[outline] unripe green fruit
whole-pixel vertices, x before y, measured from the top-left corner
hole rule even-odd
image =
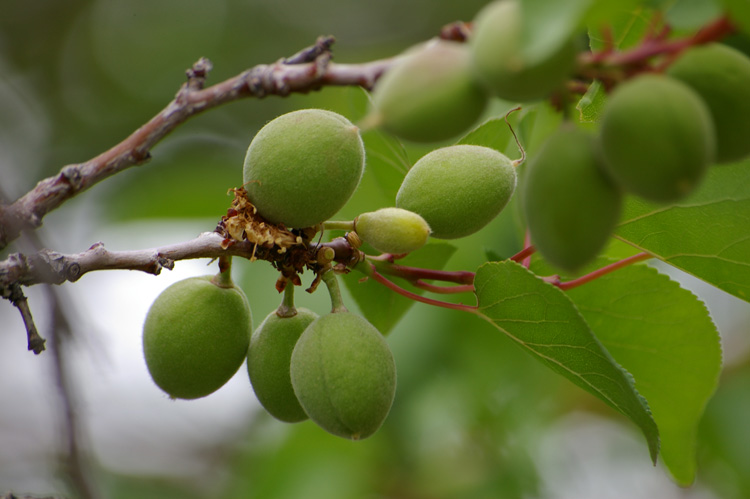
[[[716,161],[721,162],[738,161],[750,155],[750,58],[733,48],[716,43],[690,48],[666,71],[669,75],[685,83],[698,93],[709,109],[715,127],[716,137]]]
[[[587,131],[567,125],[551,137],[528,164],[522,198],[524,211],[533,243],[542,256],[550,263],[564,270],[573,272],[594,259],[604,246],[618,221],[622,203],[622,194],[611,179],[604,172],[595,138]]]
[[[298,308],[296,315],[289,317],[281,317],[274,311],[265,318],[252,335],[247,357],[248,374],[254,391],[259,401],[270,414],[279,420],[292,423],[309,418],[298,402],[291,383],[290,370],[291,355],[295,345],[305,328],[318,317],[317,313],[304,308]]]
[[[657,202],[669,202],[679,200],[691,192],[700,182],[709,164],[713,161],[715,145],[713,124],[707,107],[696,93],[683,83],[665,75],[645,74],[624,83],[616,89],[606,104],[601,122],[601,144],[606,167],[612,176],[625,190],[649,200]]]
[[[426,221],[419,214],[400,208],[390,207],[371,212],[361,214],[354,221],[354,229],[362,241],[366,242],[376,249],[384,253],[402,254],[412,252],[424,246],[430,236],[430,228]]]
[[[245,359],[252,329],[251,311],[245,294],[238,286],[222,287],[214,283],[214,276],[203,276],[185,279],[169,286],[156,299],[148,311],[143,330],[143,348],[146,364],[155,383],[173,398],[194,399],[209,395],[225,384],[237,371]]]
[[[420,214],[431,227],[433,237],[447,239],[464,237],[481,229],[500,213],[513,194],[516,184],[516,172],[511,160],[496,150],[487,147],[472,145],[455,145],[434,150],[424,156],[414,164],[405,177],[396,196],[396,206]]]
[[[318,109],[304,109],[282,115],[265,125],[253,139],[247,151],[244,164],[243,177],[248,197],[264,218],[275,224],[281,223],[290,228],[300,228],[313,226],[330,218],[347,202],[356,189],[363,174],[365,157],[364,146],[357,127],[340,114]]]
[[[441,40],[435,40],[411,50],[379,79],[372,95],[373,110],[366,120],[382,126],[386,130],[404,139],[422,142],[429,142],[447,139],[462,133],[478,120],[488,101],[487,93],[473,78],[470,65],[470,55],[466,46],[460,43]]]
[[[574,71],[576,61],[577,47],[573,39],[567,40],[553,52],[537,61],[528,60],[523,54],[523,9],[522,2],[515,0],[499,0],[489,4],[477,14],[470,40],[474,69],[479,80],[483,82],[500,98],[513,101],[526,101],[542,99],[564,84]]]
[[[350,312],[337,312],[322,316],[307,327],[294,348],[291,361],[291,378],[295,393],[301,405],[312,420],[325,430],[335,435],[354,440],[367,438],[379,429],[390,410],[395,395],[396,375],[394,359],[386,341],[376,328],[363,318]]]

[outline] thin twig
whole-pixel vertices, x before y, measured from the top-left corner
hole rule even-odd
[[[38,228],[46,214],[52,211],[69,199],[107,178],[130,167],[143,164],[150,159],[152,148],[177,127],[191,117],[223,104],[248,97],[261,98],[270,95],[285,96],[291,93],[306,93],[327,86],[358,86],[371,89],[378,78],[392,64],[392,59],[383,59],[360,64],[337,64],[330,62],[330,46],[333,41],[332,37],[321,37],[315,45],[299,52],[288,59],[271,64],[258,65],[234,77],[206,88],[202,86],[212,64],[203,57],[187,72],[188,80],[180,89],[173,100],[159,113],[124,140],[107,151],[85,162],[64,166],[57,175],[42,180],[30,191],[11,204],[0,204],[0,250],[16,239],[22,231]]]
[[[27,299],[22,290],[21,286],[17,282],[9,286],[10,292],[8,299],[19,311],[22,317],[27,333],[28,350],[33,352],[38,355],[45,350],[45,344],[46,340],[40,336],[33,319]]]

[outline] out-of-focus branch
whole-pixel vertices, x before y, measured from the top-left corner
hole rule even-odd
[[[248,97],[261,98],[270,95],[286,96],[291,93],[306,93],[327,86],[359,86],[370,89],[394,59],[385,59],[359,64],[338,64],[331,62],[330,46],[333,42],[333,37],[320,37],[315,44],[286,59],[282,59],[272,64],[258,65],[234,77],[204,89],[205,79],[212,66],[209,60],[201,58],[187,72],[187,82],[183,84],[172,101],[159,113],[124,140],[107,151],[85,162],[66,166],[56,175],[42,180],[30,191],[12,203],[6,205],[0,204],[0,250],[16,239],[23,230],[34,229],[41,226],[43,217],[69,199],[104,179],[129,167],[142,164],[149,160],[151,149],[175,128],[193,116],[225,103]]]

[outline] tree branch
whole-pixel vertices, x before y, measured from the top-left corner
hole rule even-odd
[[[209,60],[201,58],[187,72],[188,81],[180,88],[175,97],[163,110],[121,142],[105,152],[85,162],[66,166],[56,175],[42,180],[30,191],[11,204],[0,204],[0,250],[19,236],[21,231],[38,228],[44,216],[72,197],[116,173],[149,160],[151,149],[178,126],[193,116],[225,103],[249,97],[261,98],[270,95],[286,96],[291,93],[306,93],[327,86],[359,86],[370,89],[378,78],[392,63],[393,59],[384,59],[361,64],[336,64],[331,62],[330,46],[333,42],[333,37],[320,37],[314,46],[309,47],[288,58],[269,65],[258,65],[236,76],[204,89],[205,78],[212,67]]]

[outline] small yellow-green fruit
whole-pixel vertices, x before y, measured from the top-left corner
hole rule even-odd
[[[688,50],[668,69],[667,74],[685,83],[698,93],[708,107],[715,127],[716,137],[716,161],[720,163],[738,161],[750,155],[750,58],[736,49],[717,43],[694,47]]]
[[[310,418],[323,429],[335,435],[354,440],[367,438],[379,429],[390,410],[395,395],[396,377],[395,363],[389,347],[380,332],[365,319],[351,312],[337,312],[322,316],[309,325],[298,341],[292,354],[291,365],[291,378],[296,396]]]
[[[524,211],[533,243],[542,256],[551,264],[567,271],[574,272],[595,258],[604,246],[617,223],[622,205],[622,193],[604,171],[595,137],[587,131],[571,126],[565,126],[548,139],[528,165],[524,181],[522,198]]]
[[[354,229],[362,241],[368,243],[374,248],[384,253],[402,254],[414,251],[422,247],[427,241],[431,232],[428,223],[419,215],[411,211],[400,208],[391,207],[361,214],[354,221]]]
[[[444,140],[462,133],[475,123],[484,110],[488,101],[487,93],[482,86],[475,82],[470,68],[470,55],[467,47],[460,43],[442,40],[434,40],[410,50],[382,76],[376,85],[372,95],[373,108],[365,123],[371,122],[404,139],[421,142],[428,142]]]
[[[347,202],[356,189],[363,174],[365,158],[364,146],[358,128],[344,117],[336,113],[319,109],[304,109],[282,115],[265,125],[253,139],[247,151],[243,171],[243,177],[248,197],[264,218],[275,224],[283,224],[289,228],[300,228],[313,226],[330,218]]]
[[[155,383],[173,398],[194,399],[209,395],[225,384],[237,371],[245,359],[252,329],[252,323],[250,307],[244,292],[237,286],[224,287],[215,282],[215,276],[200,276],[186,279],[173,284],[164,290],[154,301],[147,314],[143,330],[143,348],[146,364]]]
[[[454,239],[469,235],[481,229],[497,216],[506,205],[513,194],[516,184],[516,173],[512,161],[500,152],[487,147],[472,145],[455,145],[434,150],[424,156],[414,164],[405,177],[396,196],[396,206],[419,214],[427,221],[434,237],[444,239]]]
[[[601,144],[606,167],[615,181],[627,191],[654,202],[671,202],[681,199],[696,188],[714,157],[715,144],[713,124],[707,107],[697,94],[685,84],[666,75],[644,74],[624,83],[615,90],[606,104],[601,122]]]
[[[280,317],[275,310],[265,318],[252,335],[247,357],[247,367],[250,381],[257,398],[266,410],[277,419],[290,423],[302,421],[308,418],[296,397],[291,383],[290,366],[292,352],[300,336],[307,326],[319,317],[316,313],[305,308],[296,308],[296,314],[290,317]]]
[[[475,17],[473,30],[469,40],[473,59],[474,70],[479,80],[483,82],[500,98],[512,101],[531,101],[545,98],[564,84],[574,71],[578,47],[572,38],[564,41],[558,48],[539,60],[529,60],[523,53],[523,4],[518,0],[497,0],[484,7]]]

